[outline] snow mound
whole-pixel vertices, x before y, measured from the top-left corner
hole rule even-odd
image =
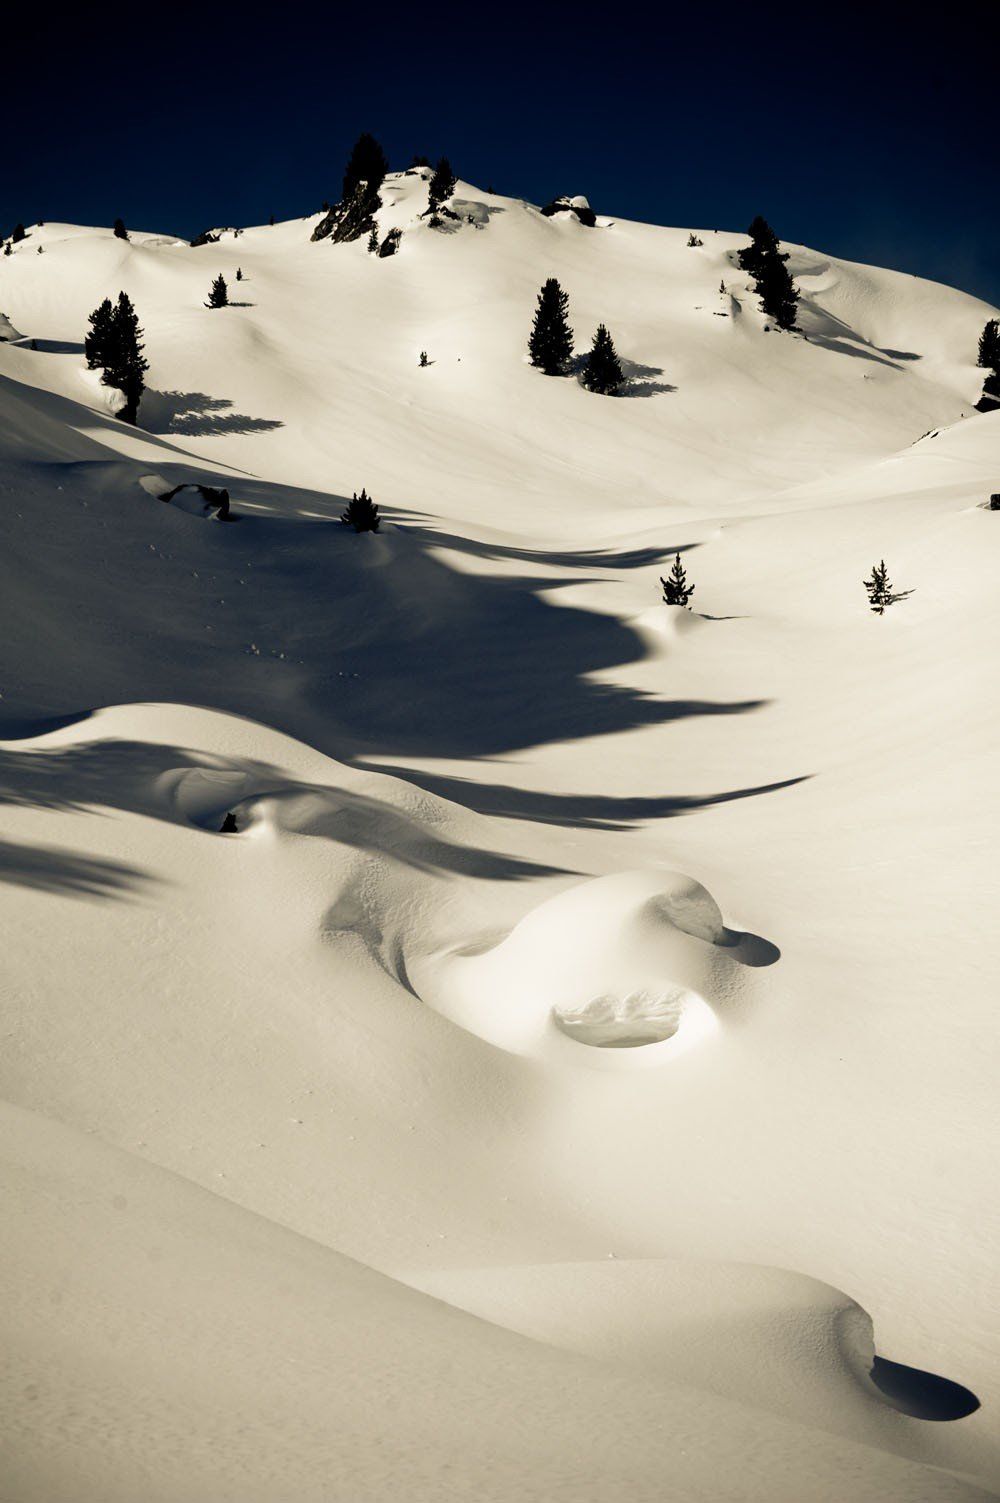
[[[6,315],[0,312],[0,342],[11,342],[20,340],[24,337],[14,326]]]

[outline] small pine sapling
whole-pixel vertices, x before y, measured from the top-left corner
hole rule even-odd
[[[700,247],[704,244],[703,240],[693,232],[690,232],[687,242],[688,248]]]
[[[377,254],[379,247],[379,238],[377,225],[373,224],[369,236],[367,244],[367,249],[370,254]]]
[[[693,584],[688,584],[685,571],[682,565],[680,555],[678,551],[668,578],[660,577],[660,582],[663,588],[663,601],[669,605],[673,605],[689,608],[689,601],[696,588]]]
[[[116,238],[125,240],[129,240],[129,236],[125,224],[121,218],[116,218],[113,228],[113,233]]]
[[[228,305],[228,289],[224,277],[220,274],[213,282],[208,301],[205,306],[211,309],[217,309]]]
[[[426,350],[421,350],[419,358],[419,366],[425,369],[428,365],[428,356]]]
[[[867,591],[871,610],[879,615],[883,615],[886,607],[893,603],[896,597],[893,593],[893,588],[889,580],[886,563],[882,560],[878,565],[873,566],[872,576],[863,582],[864,586]]]
[[[238,267],[236,273],[236,281],[240,283],[243,279],[243,275],[241,267]]]
[[[356,534],[364,532],[378,532],[380,523],[378,508],[363,488],[361,494],[354,493],[351,501],[345,509],[340,518],[342,523],[353,527]]]

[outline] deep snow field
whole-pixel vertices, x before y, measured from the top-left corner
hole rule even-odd
[[[309,238],[319,215],[192,247],[169,236],[45,224],[0,261],[0,309],[22,341],[0,343],[0,1032],[0,1499],[16,1503],[932,1503],[1000,1496],[996,1150],[997,689],[1000,558],[1000,413],[977,414],[976,338],[994,309],[956,290],[789,245],[803,334],[770,333],[735,259],[746,235],[557,216],[459,184],[460,226],[429,227],[424,173],[388,177],[379,224],[405,231],[395,258]],[[532,369],[524,352],[539,285],[560,278],[580,353],[604,320],[634,380],[618,400]],[[136,304],[151,367],[136,429],[117,421],[81,350],[89,312],[124,288]],[[234,520],[224,524],[154,494],[194,481],[230,488]],[[659,580],[678,550],[696,589],[691,612],[661,604]],[[363,485],[383,509],[382,531],[358,537],[337,519]],[[904,599],[874,616],[861,582],[882,557]],[[235,305],[203,306],[220,271]]]

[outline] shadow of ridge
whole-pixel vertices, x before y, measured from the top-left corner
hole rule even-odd
[[[285,426],[282,420],[259,418],[231,411],[233,404],[230,400],[215,397],[203,392],[147,389],[141,401],[139,415],[140,425],[144,431],[156,434],[190,436],[221,434],[245,434],[272,430]]]
[[[420,788],[479,813],[560,826],[624,832],[639,821],[680,817],[720,804],[780,791],[808,780],[811,775],[803,775],[768,784],[708,795],[625,797],[546,793],[431,773],[412,767],[387,767],[360,760],[354,766],[403,778]],[[738,944],[744,936],[734,931],[734,944]]]
[[[149,874],[127,864],[81,855],[69,849],[51,846],[30,847],[0,840],[0,882],[67,897],[101,900],[123,900],[154,880]]]
[[[25,337],[19,344],[36,352],[63,354],[82,354],[85,346],[82,342],[62,340]]]
[[[342,845],[389,858],[426,873],[445,872],[496,881],[515,881],[552,876],[579,875],[573,869],[543,864],[482,847],[452,841],[388,801],[359,791],[297,781],[279,768],[252,759],[200,753],[175,745],[107,739],[50,750],[0,751],[0,804],[71,812],[100,808],[138,814],[212,833],[228,833],[233,824],[225,818],[231,811],[266,798],[289,807],[283,827],[299,835],[330,839]],[[0,879],[81,896],[115,896],[150,879],[134,868],[54,849],[38,851],[0,843]],[[191,791],[184,791],[183,774],[207,775]],[[236,834],[244,827],[243,819],[235,821]]]
[[[425,513],[389,508],[386,515],[425,545],[489,560],[510,560],[561,568],[610,569],[631,569],[656,565],[679,554],[691,551],[702,545],[695,542],[635,548],[616,551],[612,549],[547,549],[488,542],[447,532],[430,525],[412,522],[407,519],[427,517]]]
[[[875,1356],[870,1375],[875,1385],[896,1409],[915,1418],[937,1422],[952,1421],[966,1417],[981,1407],[978,1397],[963,1385],[935,1374]]]

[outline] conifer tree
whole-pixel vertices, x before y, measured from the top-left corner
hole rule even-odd
[[[114,221],[113,230],[114,237],[128,241],[129,237],[124,221],[119,217]]]
[[[419,365],[422,369],[428,367],[428,356],[426,350],[421,350],[419,358]]]
[[[378,532],[380,523],[378,508],[363,488],[361,494],[354,493],[351,501],[341,515],[341,523],[352,526],[356,534],[364,532]]]
[[[359,137],[353,148],[345,169],[342,187],[341,202],[345,204],[351,199],[362,182],[366,184],[370,194],[377,194],[388,170],[388,161],[381,146],[370,133],[364,132]]]
[[[583,367],[582,383],[590,391],[601,394],[616,395],[624,383],[624,374],[611,337],[605,325],[600,324],[595,334],[592,346]]]
[[[240,283],[243,279],[243,276],[241,267],[238,267],[236,273],[236,281]]]
[[[979,339],[977,363],[979,367],[993,370],[996,373],[1000,373],[1000,320],[992,319],[987,322]]]
[[[16,244],[22,241],[26,238],[26,233],[23,223],[18,223],[14,228],[11,237],[12,243]]]
[[[89,316],[90,330],[85,337],[84,350],[88,369],[104,369],[109,362],[112,348],[111,344],[114,319],[114,309],[110,298],[106,298]]]
[[[789,259],[786,252],[770,251],[765,254],[755,282],[755,289],[760,296],[762,311],[776,322],[779,328],[787,331],[795,328],[799,295],[793,280],[784,263]]]
[[[568,296],[555,278],[548,278],[538,294],[537,305],[529,341],[530,362],[548,375],[563,375],[573,352],[573,334],[567,321]]]
[[[867,591],[871,610],[880,615],[884,614],[885,608],[894,602],[893,588],[889,580],[886,563],[882,560],[878,565],[873,566],[872,577],[863,582]]]
[[[9,257],[12,253],[12,248],[10,240],[5,244],[4,251],[4,255]]]
[[[456,179],[449,161],[446,157],[442,157],[437,164],[430,182],[429,191],[429,205],[432,211],[437,211],[452,195],[455,189]]]
[[[377,254],[379,247],[378,227],[373,223],[369,236],[367,246],[368,253]]]
[[[662,576],[660,582],[663,588],[663,600],[666,604],[687,607],[696,587],[688,584],[685,571],[682,565],[679,551],[676,556],[669,575],[665,580]]]
[[[224,277],[220,274],[213,282],[208,301],[204,306],[215,309],[228,305],[228,289]]]
[[[751,245],[741,249],[738,255],[738,265],[754,277],[758,276],[764,256],[769,252],[777,251],[779,244],[777,237],[765,219],[759,215],[753,220],[748,230],[751,240]]]
[[[125,399],[125,406],[116,415],[124,421],[135,424],[140,400],[145,387],[144,376],[149,366],[143,355],[142,333],[133,305],[125,292],[120,292],[117,305],[114,310],[104,363],[103,383],[122,392]]]

